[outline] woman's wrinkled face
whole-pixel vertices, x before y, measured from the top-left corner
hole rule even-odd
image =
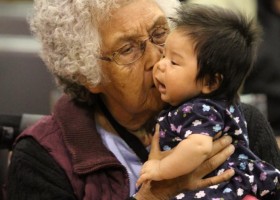
[[[160,94],[155,87],[153,80],[152,73],[154,65],[160,58],[162,53],[162,47],[158,46],[147,40],[145,51],[142,57],[133,63],[128,65],[119,65],[114,62],[100,60],[103,72],[109,81],[103,82],[98,88],[108,108],[116,119],[123,125],[129,129],[136,130],[141,126],[152,116],[162,109],[163,103],[160,98]],[[102,44],[101,49],[102,55],[110,55],[120,49],[126,49],[132,43],[144,41],[159,27],[168,27],[165,15],[155,2],[150,0],[135,0],[117,9],[112,13],[110,20],[100,24],[100,33],[102,40]]]

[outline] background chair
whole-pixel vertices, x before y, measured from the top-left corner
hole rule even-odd
[[[6,177],[8,167],[9,163],[9,158],[11,153],[13,142],[14,142],[16,137],[25,129],[36,122],[38,120],[44,116],[42,115],[33,114],[11,115],[2,115],[4,114],[0,115],[0,186],[4,184]],[[0,200],[1,200],[3,195],[1,187],[0,188]]]

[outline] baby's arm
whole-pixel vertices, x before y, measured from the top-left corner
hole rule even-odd
[[[147,180],[156,180],[171,179],[179,176],[184,175],[192,171],[202,163],[208,157],[212,150],[213,137],[200,134],[191,134],[188,138],[181,141],[173,150],[169,155],[165,157],[161,160],[150,160],[145,163],[144,164],[141,170],[140,177],[137,182],[138,187],[142,183]]]

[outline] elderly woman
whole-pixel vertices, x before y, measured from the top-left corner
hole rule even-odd
[[[175,180],[146,183],[137,191],[135,187],[135,182],[142,164],[147,158],[146,147],[151,145],[150,129],[152,120],[157,113],[164,105],[161,101],[152,79],[152,70],[155,63],[160,59],[164,43],[169,30],[167,19],[161,7],[153,0],[35,0],[35,11],[31,21],[31,28],[42,44],[42,58],[55,77],[59,85],[63,87],[66,94],[59,99],[54,109],[53,114],[44,118],[20,135],[14,149],[9,171],[7,190],[8,199],[110,199],[117,199],[124,200],[135,194],[136,199],[169,199],[181,191],[194,189],[222,182],[230,178],[234,172],[230,171],[209,179],[202,178],[224,161],[233,151],[230,138],[226,137],[220,139],[215,142],[212,157],[196,170],[190,174]],[[151,150],[150,157],[165,157],[166,153],[160,152],[155,134]]]

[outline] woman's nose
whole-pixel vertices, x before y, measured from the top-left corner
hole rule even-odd
[[[163,47],[156,45],[149,41],[148,41],[146,45],[147,45],[146,48],[145,53],[148,60],[148,61],[146,69],[148,67],[152,68],[156,65],[154,64],[159,61],[162,56],[163,51]]]

